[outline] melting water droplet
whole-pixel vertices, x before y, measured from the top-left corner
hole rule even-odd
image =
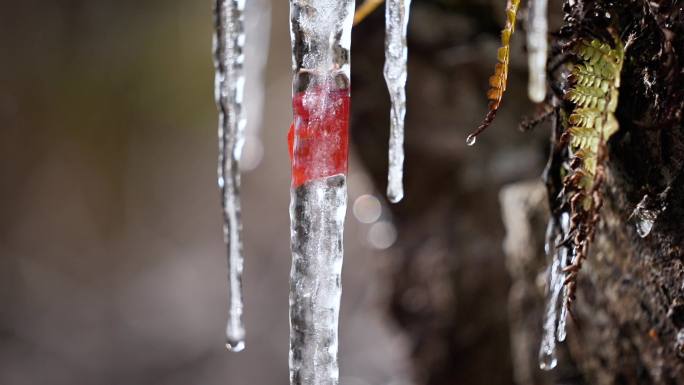
[[[554,369],[557,365],[558,361],[555,352],[555,348],[550,350],[544,350],[540,351],[539,364],[540,369],[547,371]]]
[[[635,226],[637,233],[641,238],[645,238],[650,234],[657,219],[661,212],[665,210],[665,206],[663,202],[667,193],[667,189],[662,195],[665,195],[656,199],[651,198],[648,194],[644,195],[631,214],[629,219]]]
[[[476,135],[472,134],[470,134],[466,139],[466,143],[468,146],[472,146],[476,144],[477,139]]]
[[[245,349],[245,345],[244,341],[230,341],[230,340],[226,342],[226,349],[232,352],[239,352]]]
[[[642,238],[644,238],[648,236],[653,228],[654,222],[653,220],[643,218],[636,223],[636,228],[638,235]]]

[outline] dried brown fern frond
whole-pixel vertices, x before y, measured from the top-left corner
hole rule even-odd
[[[501,34],[501,46],[497,52],[497,62],[494,73],[489,79],[489,83],[490,87],[487,94],[489,100],[488,111],[482,122],[475,131],[468,136],[466,141],[469,146],[475,144],[477,136],[483,132],[493,121],[500,106],[506,88],[508,75],[510,56],[510,39],[514,32],[517,12],[520,4],[520,0],[508,0],[506,8],[506,22]]]

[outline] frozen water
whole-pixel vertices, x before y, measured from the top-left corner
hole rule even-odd
[[[302,71],[314,72],[320,75],[341,70],[349,77],[349,50],[351,42],[351,31],[354,9],[354,0],[290,0],[290,29],[292,45],[293,65],[293,71],[297,74]]]
[[[347,202],[346,179],[344,175],[337,175],[328,178],[313,180],[293,188],[290,207],[291,225],[291,245],[293,258],[290,281],[290,381],[292,385],[337,385],[339,380],[339,372],[337,360],[338,336],[338,321],[341,292],[341,273],[343,258],[343,229]]]
[[[246,38],[244,46],[244,65],[245,83],[249,85],[245,90],[244,94],[245,116],[246,120],[244,145],[240,162],[240,171],[244,174],[257,168],[263,160],[264,150],[261,134],[264,113],[265,87],[265,70],[269,51],[272,9],[270,0],[251,0],[245,4],[244,19],[244,27]]]
[[[554,223],[552,218],[549,224],[547,235],[546,250],[552,257],[548,273],[548,290],[546,308],[544,315],[543,330],[542,338],[539,355],[539,364],[541,369],[546,370],[550,370],[556,367],[557,363],[556,350],[556,336],[557,326],[559,321],[558,312],[563,305],[559,300],[561,291],[563,288],[564,275],[562,270],[567,251],[566,247],[557,247],[557,242],[559,238],[554,230]]]
[[[347,197],[346,180],[349,74],[351,32],[354,10],[354,0],[290,0],[290,28],[292,45],[294,122],[291,131],[291,152],[293,167],[293,180],[290,205],[292,264],[290,280],[290,347],[289,360],[291,385],[339,385],[339,370],[337,361],[338,343],[338,322],[341,293],[341,273],[343,253],[343,229]]]
[[[529,16],[528,15],[527,38],[529,77],[528,92],[529,98],[534,102],[540,102],[544,101],[546,94],[546,68],[548,44],[547,39],[548,24],[547,11],[548,0],[531,0]]]
[[[643,238],[647,237],[650,233],[659,215],[664,209],[662,202],[658,204],[657,199],[653,199],[648,195],[644,195],[640,202],[637,205],[630,216],[630,220],[634,223],[637,232],[640,237]],[[660,195],[667,195],[665,193]]]
[[[226,345],[229,350],[238,351],[244,349],[244,325],[242,319],[243,308],[242,293],[242,281],[243,263],[241,233],[239,192],[240,186],[239,162],[244,141],[245,120],[243,110],[244,75],[243,70],[244,59],[243,48],[245,38],[243,14],[245,4],[244,0],[215,0],[215,11],[214,59],[216,72],[215,79],[215,98],[219,114],[218,135],[219,139],[218,182],[222,198],[224,239],[228,249],[228,284],[229,288],[228,303],[228,320],[226,328]]]
[[[567,325],[568,311],[569,295],[570,291],[568,286],[562,284],[566,276],[562,276],[561,285],[563,289],[560,314],[558,318],[558,322],[556,334],[556,337],[559,342],[565,341],[567,333]],[[567,266],[574,258],[574,249],[567,246],[563,246],[557,251],[561,257],[561,269]],[[563,212],[560,219],[561,223],[561,232],[558,239],[559,241],[567,238],[570,227],[570,216],[568,212]]]
[[[390,201],[394,203],[398,202],[404,197],[403,184],[404,142],[404,123],[406,111],[406,97],[405,88],[407,77],[407,43],[406,38],[411,0],[386,0],[385,8],[386,26],[385,54],[384,75],[392,103],[390,115],[389,166],[387,194]]]

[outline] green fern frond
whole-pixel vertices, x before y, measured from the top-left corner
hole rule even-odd
[[[605,96],[607,92],[597,87],[590,87],[577,84],[568,92],[567,98],[581,108],[596,108],[602,111],[606,109],[608,100]]]
[[[605,79],[611,80],[618,76],[622,65],[623,55],[623,50],[621,42],[618,47],[613,48],[608,44],[594,39],[590,41],[583,40],[576,48],[575,52],[582,61],[593,68],[593,70]]]
[[[581,40],[572,50],[580,61],[572,67],[570,80],[571,86],[565,96],[566,100],[575,105],[567,118],[567,128],[563,137],[568,139],[569,161],[567,165],[568,174],[563,178],[563,198],[568,207],[571,220],[569,231],[574,256],[569,265],[564,268],[567,291],[565,306],[569,306],[574,301],[577,284],[577,272],[581,269],[583,260],[587,257],[587,249],[593,238],[599,217],[602,199],[600,186],[605,177],[600,163],[606,158],[600,155],[605,148],[605,143],[619,128],[615,114],[619,94],[620,74],[624,57],[623,43],[616,38],[613,45],[596,40]]]
[[[581,40],[574,50],[580,62],[573,66],[571,73],[572,86],[566,95],[566,99],[576,105],[568,119],[570,139],[570,149],[574,156],[582,159],[582,172],[589,175],[595,175],[599,147],[601,143],[607,141],[619,128],[617,120],[614,115],[619,94],[620,74],[624,57],[624,49],[622,43],[616,39],[614,48],[609,44],[595,40]]]
[[[593,67],[583,63],[581,63],[574,66],[572,72],[572,78],[579,86],[594,87],[599,88],[606,92],[609,90],[610,84],[610,80],[607,79]]]

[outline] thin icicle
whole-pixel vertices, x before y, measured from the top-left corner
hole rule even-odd
[[[346,177],[348,157],[349,89],[349,53],[354,7],[354,0],[290,0],[291,33],[293,54],[293,105],[294,119],[288,138],[292,167],[291,201],[290,205],[292,264],[290,280],[290,385],[338,385],[339,371],[337,360],[338,342],[338,322],[341,293],[341,273],[343,254],[343,230],[347,199]]]
[[[546,370],[550,370],[556,367],[557,363],[556,348],[556,329],[558,318],[558,312],[561,305],[559,301],[561,289],[563,288],[564,275],[562,269],[565,247],[557,248],[557,236],[554,230],[555,225],[553,219],[549,223],[549,227],[547,231],[546,253],[551,256],[551,263],[549,267],[548,277],[548,293],[543,325],[543,332],[539,355],[539,364],[541,369]]]
[[[241,233],[239,192],[240,186],[239,161],[244,141],[244,133],[245,121],[242,107],[244,84],[243,66],[244,24],[243,20],[244,0],[215,0],[215,20],[214,53],[216,74],[215,79],[215,98],[219,114],[218,135],[219,139],[218,182],[222,198],[224,239],[228,250],[228,284],[229,288],[228,305],[228,319],[226,329],[226,347],[232,351],[242,351],[245,346],[244,341],[245,333],[243,321],[242,281],[243,263]]]
[[[244,16],[245,22],[244,26],[246,38],[244,49],[245,62],[244,67],[245,83],[249,85],[245,90],[244,96],[245,114],[246,123],[245,128],[245,140],[240,161],[240,171],[244,174],[257,168],[262,163],[264,152],[263,141],[261,137],[265,95],[265,72],[269,50],[272,11],[270,0],[251,0],[246,2]]]
[[[567,335],[567,329],[568,309],[570,290],[568,285],[563,285],[562,299],[561,304],[561,312],[559,316],[556,334],[557,341],[564,342]],[[573,248],[568,246],[562,246],[559,250],[559,254],[562,250],[561,268],[564,268],[574,262],[575,254]],[[570,214],[566,212],[561,214],[561,227],[560,240],[565,240],[569,236],[570,226]],[[565,281],[565,275],[562,281]]]
[[[549,291],[547,301],[543,326],[543,332],[541,345],[539,355],[539,364],[541,369],[546,370],[550,370],[556,367],[557,363],[556,348],[556,331],[558,316],[560,293],[563,286],[563,274],[560,265],[560,258],[555,257],[552,264],[549,269]]]
[[[563,269],[567,262],[569,248],[561,244],[569,230],[569,217],[568,213],[562,213],[558,222],[552,218],[549,222],[547,229],[545,250],[550,262],[548,273],[548,288],[547,301],[544,315],[542,339],[539,354],[539,365],[542,370],[553,370],[557,365],[557,341],[562,342],[565,338],[565,320],[567,316],[567,309],[563,298],[566,294],[567,288],[564,284],[565,275]]]
[[[394,203],[398,202],[404,197],[403,184],[404,144],[404,124],[406,109],[406,100],[405,87],[407,76],[407,43],[406,38],[411,0],[387,0],[385,6],[386,28],[384,76],[386,81],[391,100],[389,154],[389,165],[387,195],[389,200]]]
[[[531,100],[538,103],[544,101],[546,94],[546,73],[547,51],[548,48],[547,37],[548,26],[547,7],[548,0],[531,0],[528,19],[527,34],[528,62],[529,74],[528,95]]]
[[[564,342],[566,338],[567,332],[568,304],[567,306],[568,301],[569,291],[567,284],[563,289],[561,312],[559,318],[556,337],[559,342]]]

